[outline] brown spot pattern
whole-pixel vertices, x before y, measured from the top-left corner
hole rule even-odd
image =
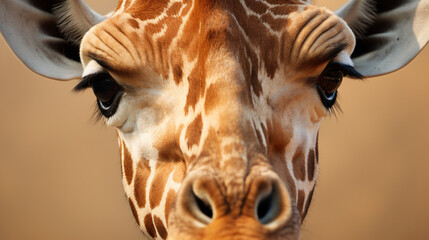
[[[277,119],[273,118],[272,123],[268,123],[268,127],[267,132],[265,135],[268,134],[269,149],[269,153],[276,152],[278,152],[283,159],[285,153],[286,147],[290,142],[293,136],[293,129],[290,127],[285,129],[282,124],[281,119]],[[263,126],[263,131],[265,131],[265,129]]]
[[[136,177],[134,185],[134,194],[139,208],[141,208],[145,207],[146,203],[146,187],[148,178],[150,174],[149,160],[143,159],[137,164]]]
[[[150,214],[149,214],[145,216],[144,221],[144,225],[146,230],[150,236],[150,237],[155,238],[157,237],[157,235],[155,227],[152,219],[152,215]]]
[[[178,84],[182,81],[183,73],[182,66],[178,64],[173,67],[173,72],[174,82],[175,80],[176,84]]]
[[[298,192],[298,196],[297,205],[299,211],[301,215],[302,216],[303,216],[303,212],[305,197],[305,192],[303,190],[299,190]]]
[[[188,141],[187,140],[189,149],[190,148],[194,145],[195,145],[199,144],[201,137],[203,125],[202,117],[200,113],[189,126],[186,132],[186,137]]]
[[[310,150],[308,155],[307,162],[308,176],[308,180],[311,181],[314,179],[316,165],[315,164],[315,157],[314,150]]]
[[[178,162],[182,160],[183,160],[183,156],[179,146],[177,142],[173,141],[169,141],[169,142],[155,146],[159,149],[158,156],[158,160],[164,162]]]
[[[159,235],[162,239],[166,239],[167,237],[167,231],[161,219],[154,215],[154,221],[157,231]]]
[[[130,153],[125,145],[125,144],[123,141],[121,145],[122,146],[123,156],[123,160],[122,158],[123,164],[124,174],[126,178],[128,184],[131,184],[133,177],[133,161]]]
[[[304,181],[306,179],[305,162],[305,155],[303,149],[300,147],[298,147],[293,157],[293,161],[292,159],[293,165],[293,170],[295,178],[298,180]]]
[[[186,101],[185,112],[186,115],[191,107],[195,110],[195,106],[198,102],[200,98],[204,97],[205,83],[205,72],[202,68],[204,67],[202,66],[198,67],[200,68],[194,68],[194,69],[188,78],[189,85],[189,89]],[[204,65],[205,60],[199,59],[203,57],[199,57],[199,58],[198,62],[202,62],[202,65]]]
[[[139,23],[134,19],[128,19],[128,24],[129,22],[130,26],[136,29],[139,29]]]

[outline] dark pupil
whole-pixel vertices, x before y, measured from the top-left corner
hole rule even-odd
[[[328,94],[331,94],[337,90],[341,83],[342,82],[343,74],[341,71],[327,71],[320,77],[319,82],[320,87]]]
[[[92,83],[92,85],[93,91],[98,100],[99,100],[104,103],[108,103],[113,100],[118,91],[118,85],[113,81],[112,80],[107,78],[102,78],[104,79],[98,79]]]

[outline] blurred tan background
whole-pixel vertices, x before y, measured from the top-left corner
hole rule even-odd
[[[0,45],[0,240],[7,240],[88,240],[143,239],[134,221],[122,189],[118,148],[115,131],[91,120],[94,98],[90,90],[82,94],[72,94],[72,89],[77,81],[61,82],[46,79],[33,73],[17,60],[1,38]],[[340,102],[344,113],[325,120],[320,131],[320,175],[312,206],[303,228],[304,239],[392,240],[415,239],[429,239],[429,137],[429,102],[428,95],[429,47],[405,68],[390,75],[363,81],[347,80],[342,84]],[[117,5],[115,0],[92,1],[88,3],[99,11],[105,13]],[[319,4],[335,10],[346,1],[329,1],[319,0]]]

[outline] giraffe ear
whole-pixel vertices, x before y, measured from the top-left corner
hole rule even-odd
[[[81,77],[82,71],[82,67],[80,63],[79,52],[79,48],[80,42],[83,36],[91,27],[105,18],[91,10],[85,3],[80,0],[0,0],[0,31],[8,44],[22,62],[32,70],[41,75],[51,78],[64,80]]]
[[[355,65],[356,70],[366,77],[381,75],[400,69],[414,58],[426,44],[429,39],[429,0],[352,0],[335,13],[344,19],[354,32],[357,38],[356,47],[352,55],[352,59]]]

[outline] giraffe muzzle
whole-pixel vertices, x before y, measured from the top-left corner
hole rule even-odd
[[[180,222],[180,230],[175,231],[176,224],[170,226],[169,232],[171,239],[242,239],[267,239],[271,239],[272,235],[278,236],[280,231],[286,239],[296,239],[299,234],[300,219],[296,207],[292,202],[290,195],[280,179],[271,171],[268,175],[248,176],[240,182],[234,181],[227,184],[218,176],[210,174],[199,174],[184,182],[178,196],[175,206],[172,210],[175,222]]]

